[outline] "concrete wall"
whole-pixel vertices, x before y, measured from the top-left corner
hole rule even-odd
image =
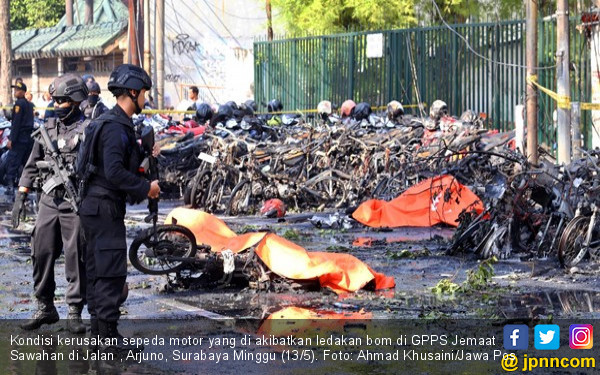
[[[253,42],[256,37],[266,35],[266,14],[263,1],[255,0],[165,0],[165,97],[170,96],[172,106],[176,107],[179,102],[187,98],[187,87],[192,84],[199,87],[201,100],[213,103],[221,103],[231,100],[238,102],[253,98],[253,82],[254,78],[253,63]],[[153,16],[151,25],[153,29],[155,20]],[[154,16],[154,8],[149,11]]]

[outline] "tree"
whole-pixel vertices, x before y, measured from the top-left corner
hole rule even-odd
[[[10,26],[11,30],[27,29],[32,28],[42,28],[55,26],[65,13],[65,4],[64,0],[10,0]]]
[[[314,33],[325,33],[340,32],[357,29],[366,30],[372,30],[392,27],[396,28],[409,26],[415,23],[414,12],[414,0],[272,0],[273,7],[277,9],[283,17],[288,32],[299,33],[306,31]]]
[[[439,18],[431,1],[413,0],[272,0],[273,7],[277,9],[282,17],[287,31],[293,34],[306,32],[322,34],[340,32],[351,30],[372,30],[420,26],[440,23]],[[523,8],[523,0],[435,0],[443,15],[449,22],[456,23],[465,22],[468,18],[472,21],[513,18],[521,15]]]

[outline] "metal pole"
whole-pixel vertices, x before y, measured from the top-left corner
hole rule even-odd
[[[94,22],[93,12],[94,6],[94,0],[85,0],[85,18],[84,16],[85,21],[84,21],[86,25],[93,24]]]
[[[137,45],[137,31],[136,33],[137,25],[135,15],[136,8],[134,0],[128,0],[129,20],[128,36],[129,42],[129,62],[134,65],[140,65],[138,50]]]
[[[165,0],[156,0],[156,23],[155,28],[156,32],[156,50],[157,72],[157,80],[156,84],[157,88],[157,104],[159,109],[163,109],[164,105],[164,31],[165,25],[164,8]]]
[[[143,66],[147,73],[151,76],[151,55],[150,32],[150,7],[149,0],[143,0],[143,8],[144,42],[144,61]]]
[[[581,132],[580,121],[581,117],[580,104],[579,102],[572,102],[571,113],[572,142],[572,148],[573,158],[577,159],[581,157],[581,153],[579,150],[582,146]]]
[[[536,87],[531,83],[527,83],[526,100],[527,124],[527,155],[530,162],[537,164],[538,160],[538,154],[537,150],[538,146],[538,99]],[[527,80],[532,79],[536,77],[537,55],[537,25],[538,9],[536,0],[527,0],[526,15],[526,50],[527,70],[526,74]]]
[[[7,105],[12,102],[11,81],[12,65],[13,55],[11,45],[11,36],[9,27],[10,13],[10,9],[9,0],[0,0],[0,43],[1,47],[0,54],[0,101],[3,105]]]
[[[558,159],[558,164],[568,164],[571,160],[571,129],[570,100],[569,55],[569,34],[568,11],[568,0],[557,0],[557,54],[557,71],[556,75],[557,79],[557,93],[559,97],[557,104],[557,109],[558,125],[557,129]]]
[[[73,0],[66,0],[65,6],[66,20],[66,26],[72,26],[73,24]]]
[[[32,79],[31,88],[30,90],[35,99],[39,94],[40,92],[39,78],[38,71],[38,66],[37,59],[33,58],[31,59],[32,69]]]
[[[590,48],[591,48],[590,58],[591,78],[591,101],[596,104],[600,104],[600,27],[594,24],[591,28]],[[600,110],[591,110],[592,125],[591,134],[592,136],[591,143],[591,148],[595,148],[600,147]]]

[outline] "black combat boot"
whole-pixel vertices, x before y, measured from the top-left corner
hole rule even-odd
[[[110,322],[102,320],[98,320],[99,336],[103,339],[110,339],[110,343],[104,343],[98,347],[102,351],[125,352],[132,350],[135,351],[144,351],[144,345],[137,346],[125,342],[124,337],[118,332],[117,328],[118,322]]]
[[[82,307],[75,305],[69,305],[68,312],[67,326],[67,330],[71,333],[76,334],[81,334],[86,332],[86,327],[83,323],[81,316]]]
[[[33,330],[37,329],[44,324],[51,324],[55,323],[59,321],[59,316],[57,311],[52,301],[50,300],[38,300],[38,308],[31,319],[21,325],[21,328],[25,330]]]
[[[97,338],[99,335],[98,319],[94,317],[90,317],[90,337],[93,339]],[[89,348],[89,349],[93,351],[97,351],[99,346],[95,344],[95,341],[90,341]]]

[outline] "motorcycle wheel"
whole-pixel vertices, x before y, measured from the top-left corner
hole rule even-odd
[[[210,184],[207,195],[205,201],[205,209],[209,212],[213,213],[217,211],[220,207],[222,198],[223,198],[225,186],[224,178],[221,176],[217,176]]]
[[[193,179],[191,183],[190,198],[190,203],[192,208],[204,208],[208,191],[211,183],[212,177],[212,171],[206,169],[201,171],[200,171],[198,175]]]
[[[162,225],[157,227],[157,241],[155,242],[152,228],[143,232],[135,238],[130,247],[128,253],[131,264],[138,270],[146,274],[153,275],[158,275],[167,274],[176,271],[182,267],[186,262],[172,258],[194,258],[197,251],[197,247],[194,234],[188,229],[182,226],[176,225]]]
[[[587,252],[587,248],[583,244],[585,240],[588,228],[590,217],[584,216],[577,216],[570,221],[566,227],[560,239],[558,247],[558,257],[562,266],[568,268],[576,265],[584,258]]]
[[[237,216],[245,214],[249,214],[254,208],[252,193],[252,185],[251,181],[247,180],[243,180],[233,188],[229,202],[227,208],[226,215],[231,216]]]

